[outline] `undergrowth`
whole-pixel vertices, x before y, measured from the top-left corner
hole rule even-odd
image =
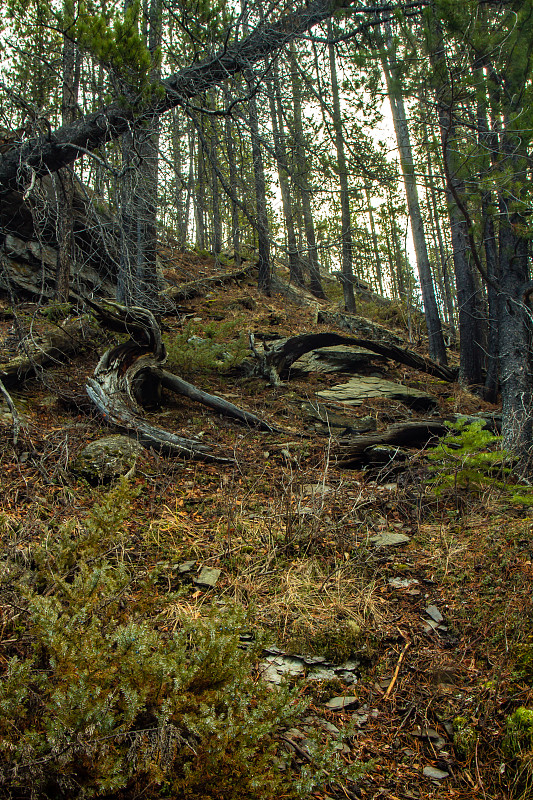
[[[242,362],[248,354],[248,346],[246,337],[242,330],[245,323],[244,318],[235,318],[220,322],[209,322],[192,320],[186,323],[181,333],[164,336],[169,361],[175,369],[189,372],[208,372],[212,371],[227,372]]]
[[[28,540],[28,532],[4,521],[3,537],[6,544],[1,564],[0,595],[6,621],[2,632],[3,672],[0,688],[0,798],[88,798],[119,793],[121,798],[179,797],[186,799],[229,800],[240,798],[306,797],[317,787],[358,777],[362,768],[357,763],[347,768],[338,753],[339,744],[311,732],[308,741],[309,763],[300,768],[291,763],[290,755],[279,747],[281,731],[298,720],[306,708],[293,689],[272,689],[254,672],[261,642],[241,650],[239,634],[248,624],[241,609],[230,606],[197,620],[182,618],[172,633],[166,630],[164,611],[176,597],[158,592],[158,570],[136,569],[124,559],[128,544],[123,531],[130,504],[131,488],[125,479],[96,505],[83,524],[72,522],[42,530],[39,541]]]

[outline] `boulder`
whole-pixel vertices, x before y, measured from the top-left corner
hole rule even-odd
[[[71,471],[84,478],[92,484],[111,482],[128,473],[134,466],[139,456],[144,450],[143,446],[133,439],[122,435],[112,435],[93,441],[84,448],[71,465]]]
[[[339,345],[330,347],[321,347],[304,354],[291,365],[291,373],[335,373],[340,372],[357,373],[362,366],[366,366],[376,361],[385,361],[384,357],[360,347]]]

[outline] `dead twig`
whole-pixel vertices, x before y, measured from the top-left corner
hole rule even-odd
[[[393,675],[389,685],[384,695],[384,699],[388,698],[397,680],[401,664],[404,658],[406,652],[411,643],[411,642],[407,640],[401,652]]]

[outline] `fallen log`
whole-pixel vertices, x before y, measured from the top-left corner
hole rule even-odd
[[[432,444],[437,445],[439,437],[446,434],[449,430],[444,420],[422,420],[415,422],[405,422],[393,424],[383,431],[370,433],[339,440],[333,450],[333,454],[337,459],[337,464],[342,467],[349,467],[359,465],[369,460],[365,456],[365,450],[381,445],[390,445],[420,449]]]
[[[321,347],[340,345],[352,345],[362,347],[387,358],[414,368],[444,380],[451,382],[457,379],[457,371],[440,365],[428,358],[423,357],[414,352],[391,343],[385,344],[371,340],[357,337],[348,337],[335,333],[321,333],[305,334],[264,344],[264,351],[260,357],[254,349],[254,354],[258,360],[258,373],[272,381],[272,369],[282,379],[289,377],[290,371],[293,363],[306,353]]]
[[[163,387],[188,397],[192,400],[203,404],[215,410],[224,415],[232,417],[252,427],[272,433],[281,431],[253,414],[244,410],[220,397],[204,392],[193,385],[175,375],[164,370],[161,371],[161,380]]]
[[[372,449],[379,446],[395,446],[403,448],[420,449],[438,445],[439,439],[450,431],[450,423],[455,423],[461,421],[471,424],[475,422],[483,421],[487,429],[495,433],[499,433],[501,426],[501,419],[496,415],[467,415],[455,414],[444,418],[396,423],[381,431],[341,438],[336,443],[332,450],[332,454],[336,457],[338,466],[343,467],[357,466],[372,461]]]
[[[177,286],[169,286],[162,290],[161,295],[173,301],[182,301],[205,295],[213,286],[220,286],[249,277],[254,268],[253,264],[246,264],[239,269],[233,271],[210,276],[200,279],[184,283]]]

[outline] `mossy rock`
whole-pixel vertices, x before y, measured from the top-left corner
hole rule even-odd
[[[109,483],[128,473],[133,467],[144,448],[136,441],[126,436],[120,435],[112,435],[94,441],[87,445],[71,464],[71,472],[84,478],[91,484]]]

